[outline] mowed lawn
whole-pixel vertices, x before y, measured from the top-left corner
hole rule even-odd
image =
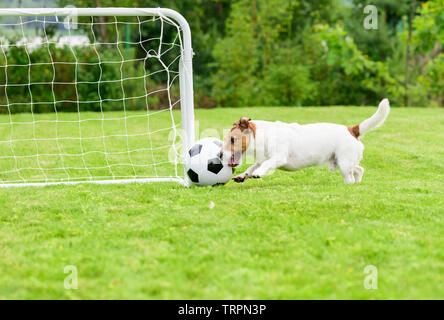
[[[365,152],[361,165],[366,169],[362,184],[344,185],[340,173],[317,167],[289,173],[279,171],[260,180],[249,180],[241,185],[231,182],[224,186],[187,189],[175,183],[56,186],[29,188],[0,189],[0,299],[7,299],[274,299],[371,299],[444,298],[444,109],[394,108],[384,126],[364,136]],[[257,108],[195,110],[200,132],[215,127],[220,133],[243,115],[255,119],[294,121],[301,123],[332,122],[354,125],[373,114],[376,108],[365,107]],[[78,273],[78,290],[64,289],[64,268],[69,265],[76,266]],[[374,265],[378,271],[378,290],[367,290],[364,286],[364,267]],[[170,118],[164,115],[153,124],[160,128],[170,126]],[[157,159],[141,154],[136,163],[157,163]],[[153,138],[154,147],[166,145],[171,142]],[[11,146],[3,144],[1,155],[8,155]],[[26,136],[30,131],[24,127],[15,133]],[[59,114],[60,119],[71,119],[75,114]],[[15,149],[24,152],[29,149],[22,144]],[[19,122],[28,115],[18,115],[13,120]],[[39,178],[31,170],[26,178]],[[42,159],[43,165],[58,159]],[[127,144],[124,140],[118,148],[125,150]],[[8,116],[1,116],[1,122],[8,123]],[[37,121],[51,115],[36,115]],[[2,140],[8,137],[4,128]],[[81,132],[94,134],[86,128]],[[78,134],[76,127],[71,134]]]

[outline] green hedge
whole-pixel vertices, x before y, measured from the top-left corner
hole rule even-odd
[[[123,110],[124,104],[127,110],[146,110],[147,100],[150,109],[168,108],[169,104],[167,90],[166,73],[157,59],[129,58],[138,55],[134,48],[129,50],[112,46],[97,48],[97,52],[93,46],[86,46],[81,48],[59,47],[53,44],[41,46],[37,49],[27,51],[24,46],[9,46],[8,50],[0,50],[0,113],[34,112],[38,113],[58,111],[104,111]],[[172,88],[173,103],[178,97],[178,78]],[[123,63],[121,53],[126,56]],[[146,98],[147,91],[151,94]],[[152,77],[149,73],[156,73]]]

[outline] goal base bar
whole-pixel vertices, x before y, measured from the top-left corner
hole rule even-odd
[[[175,182],[187,187],[191,186],[185,179],[172,177],[171,178],[165,177],[167,178],[154,178],[132,179],[108,180],[96,180],[74,181],[48,182],[36,183],[18,183],[0,184],[0,188],[28,187],[42,187],[56,185],[67,185],[90,184],[97,184],[101,185],[112,184],[120,184],[139,183],[162,182]]]

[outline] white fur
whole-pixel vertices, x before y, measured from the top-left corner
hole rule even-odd
[[[377,111],[373,116],[368,119],[364,120],[359,126],[360,131],[360,135],[361,137],[367,132],[371,130],[375,129],[379,127],[384,123],[388,116],[390,112],[390,108],[389,101],[388,99],[383,99],[380,103]]]
[[[256,120],[252,121],[256,127],[256,136],[250,143],[249,147],[256,157],[256,163],[234,179],[239,182],[252,177],[257,179],[278,169],[292,171],[311,166],[329,164],[329,169],[334,170],[338,168],[343,176],[345,183],[353,183],[361,181],[364,170],[359,164],[362,158],[364,146],[358,139],[351,135],[346,126],[332,123],[321,123],[301,125],[294,123],[272,122]],[[380,126],[386,119],[390,111],[389,101],[385,99],[380,103],[377,111],[373,116],[365,120],[359,125],[361,136],[367,132]],[[228,150],[224,150],[224,158],[230,158],[232,153]]]

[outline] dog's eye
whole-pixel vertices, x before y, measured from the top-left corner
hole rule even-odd
[[[232,136],[231,138],[231,144],[234,144],[235,142],[235,140]]]

